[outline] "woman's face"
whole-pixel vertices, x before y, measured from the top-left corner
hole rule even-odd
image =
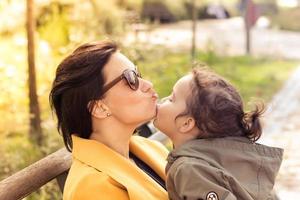
[[[113,117],[122,123],[137,126],[154,118],[156,114],[156,107],[157,95],[153,88],[153,86],[151,82],[141,78],[139,78],[139,88],[135,91],[130,88],[127,83],[125,79],[123,79],[106,92],[103,101],[108,106]],[[105,78],[105,84],[110,82],[117,77],[121,75],[124,70],[129,69],[136,69],[136,66],[126,57],[122,53],[117,52],[112,55],[110,59],[103,69],[103,73]]]
[[[186,101],[188,97],[189,93],[191,89],[190,84],[192,80],[192,75],[186,75],[177,81],[173,88],[171,95],[163,99],[163,104],[162,102],[159,106],[158,104],[158,110],[157,115],[153,122],[155,127],[168,136],[172,139],[176,138],[175,137],[178,132],[178,127],[176,123],[176,122],[180,117],[175,120],[176,117],[186,111]]]

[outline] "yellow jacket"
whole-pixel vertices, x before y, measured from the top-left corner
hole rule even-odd
[[[72,136],[73,144],[73,150],[72,154],[73,158],[73,162],[66,181],[63,196],[63,200],[168,200],[167,192],[154,180],[127,159],[103,144],[96,141],[80,138],[76,136]],[[146,163],[149,166],[164,180],[166,180],[165,172],[164,171],[168,152],[166,148],[158,142],[137,136],[132,136],[130,143],[130,152]]]

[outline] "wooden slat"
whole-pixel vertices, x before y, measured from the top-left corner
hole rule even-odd
[[[11,176],[5,179],[0,182],[0,200],[18,200],[23,198],[35,191],[53,179],[57,177],[62,175],[64,178],[66,175],[66,173],[70,167],[72,162],[71,155],[65,148],[63,148],[55,152],[42,159]]]

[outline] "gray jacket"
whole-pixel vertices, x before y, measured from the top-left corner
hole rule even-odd
[[[269,147],[264,145],[253,143],[247,138],[243,137],[225,137],[227,138],[203,139],[192,140],[186,143],[171,152],[168,157],[168,163],[166,167],[167,180],[166,183],[169,196],[171,200],[239,200],[262,200],[273,199],[272,191],[275,179],[282,161],[283,150],[279,148]]]

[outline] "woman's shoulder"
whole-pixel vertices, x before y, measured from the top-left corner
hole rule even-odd
[[[124,186],[120,184],[110,177],[109,175],[83,163],[77,160],[73,160],[73,163],[68,175],[65,186],[64,191],[64,200],[74,199],[88,199],[93,198],[96,196],[102,196],[108,193],[112,192],[127,196]]]
[[[111,184],[121,188],[125,189],[123,185],[120,184],[113,179],[106,173],[101,171],[78,160],[74,159],[71,167],[69,172],[67,181],[73,182],[73,180],[75,184],[84,184],[82,185],[89,184],[95,184],[93,185],[102,184]]]

